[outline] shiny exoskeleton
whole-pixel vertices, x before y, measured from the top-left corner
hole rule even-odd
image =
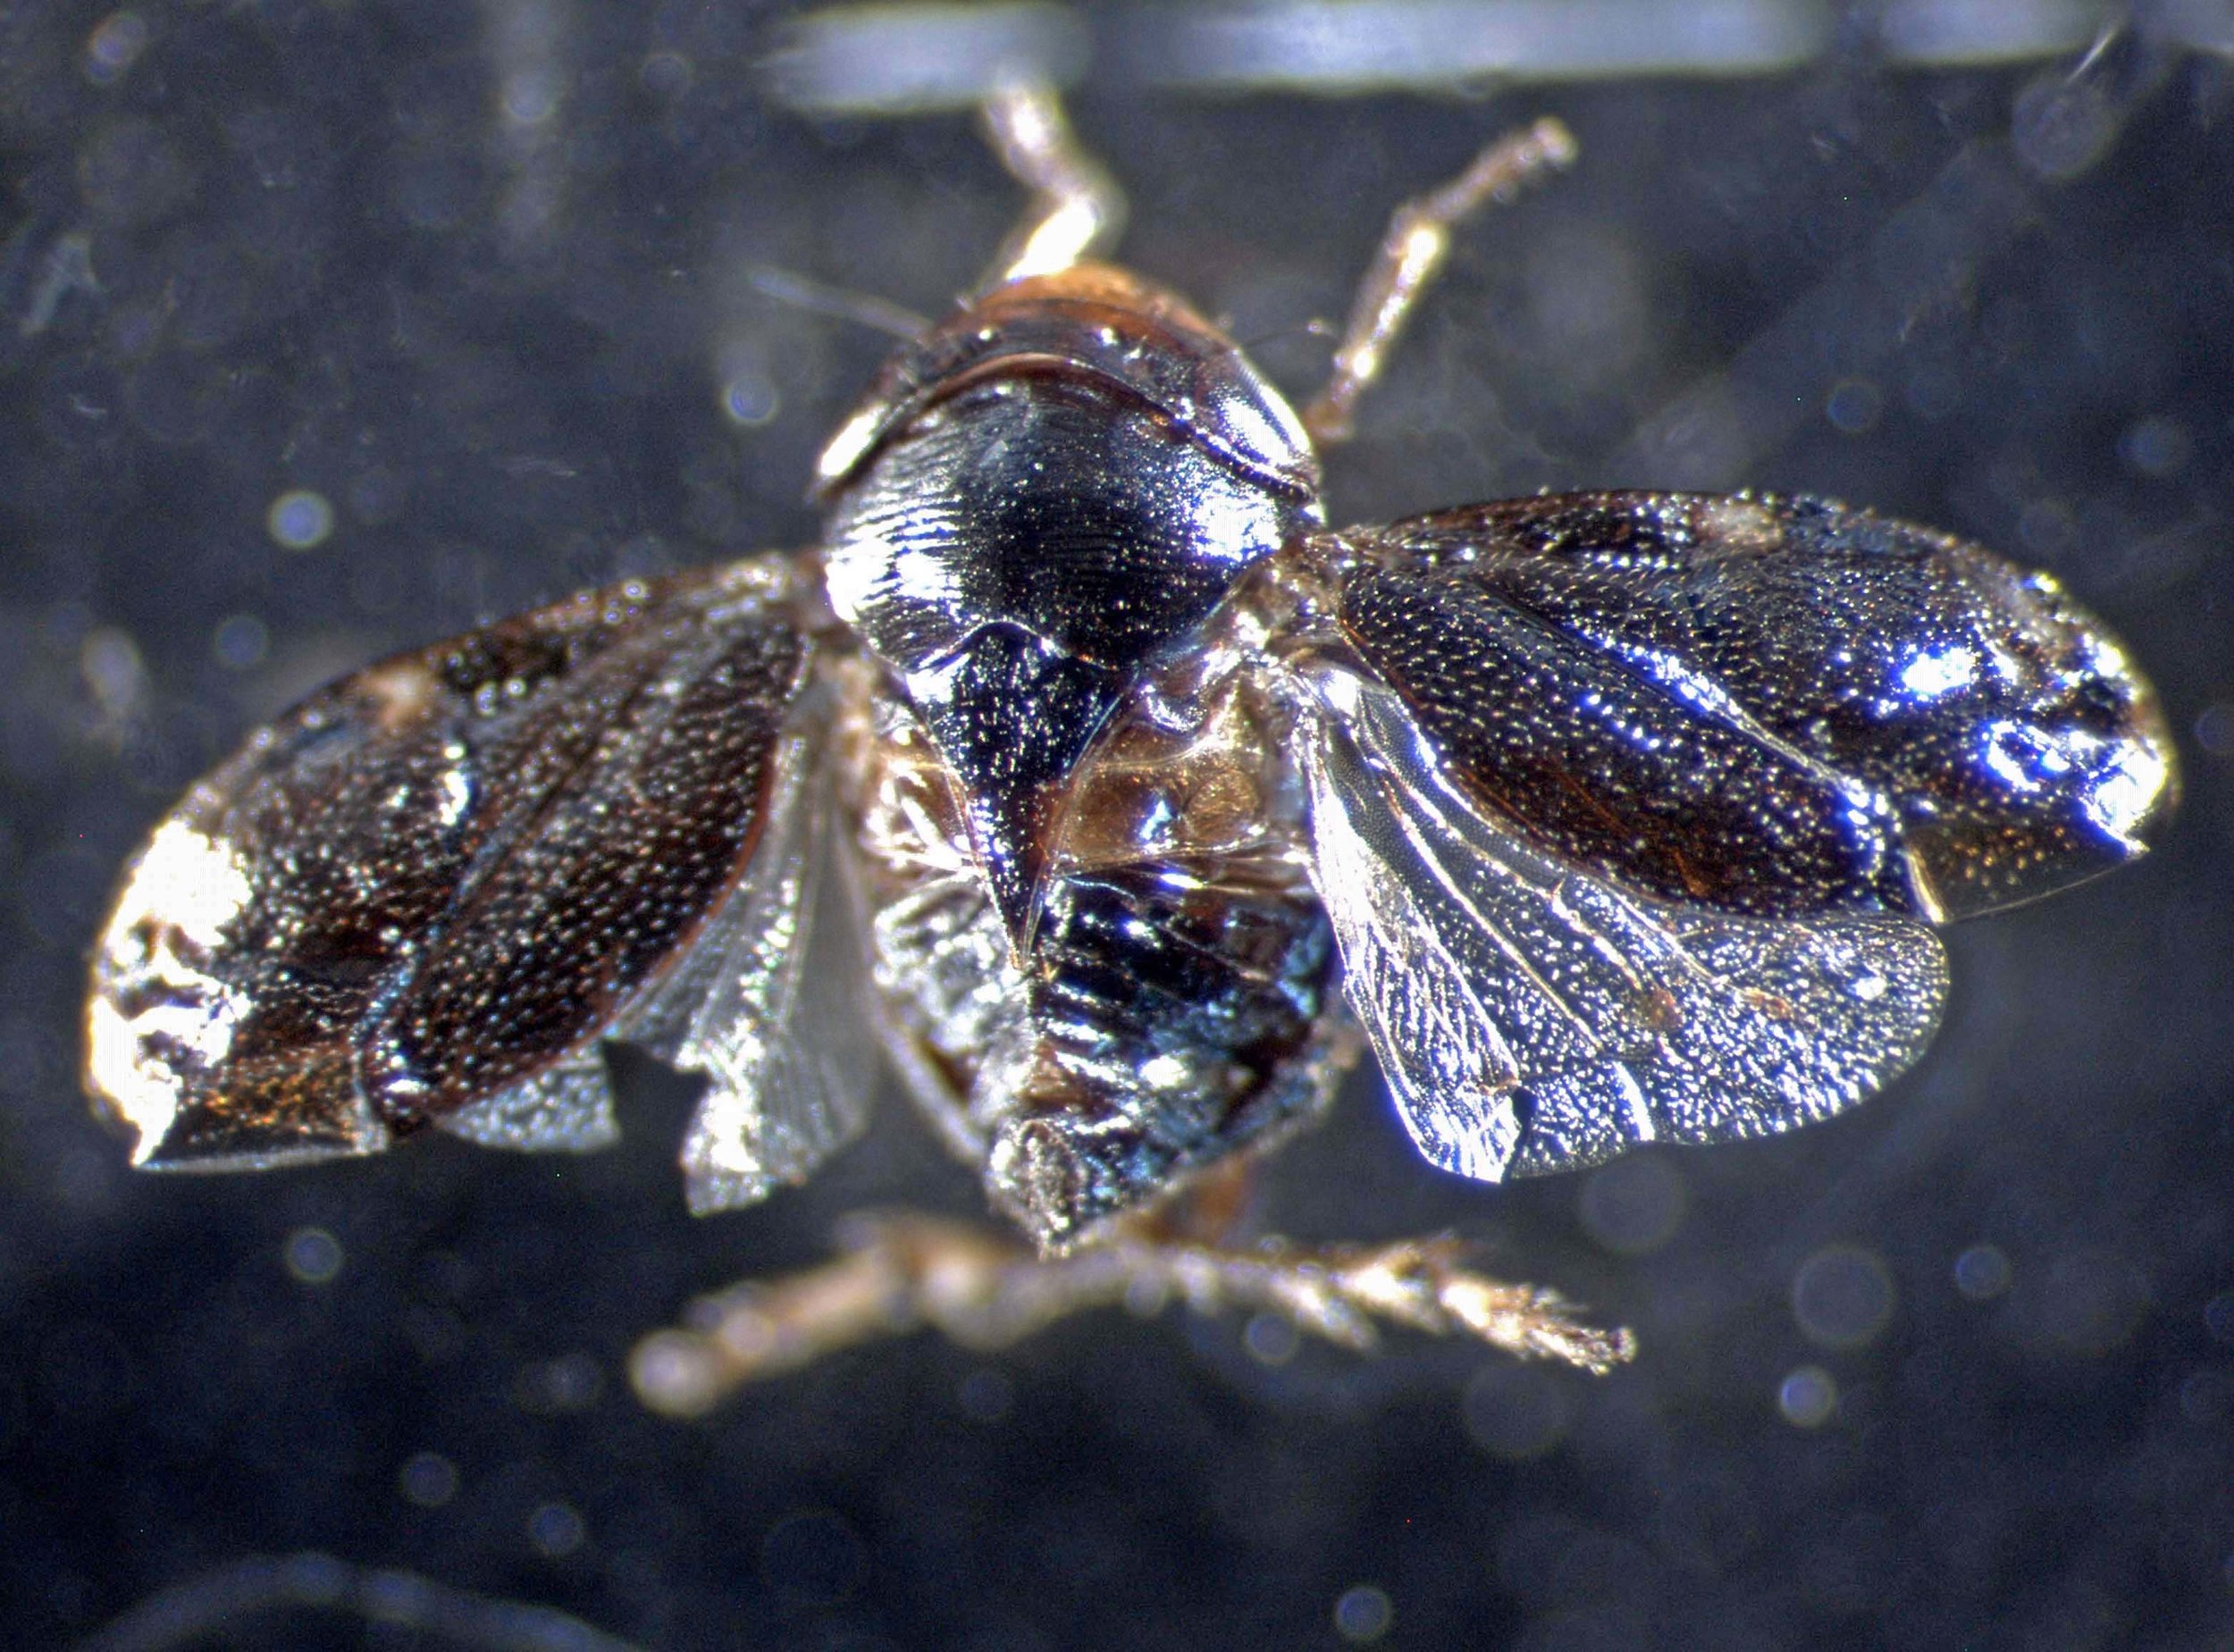
[[[743,1204],[806,1172],[862,1124],[867,1026],[1000,1207],[1050,1251],[1077,1245],[1321,1108],[1365,1033],[1424,1153],[1483,1179],[1591,1163],[1636,1142],[1742,1138],[1824,1117],[1879,1087],[1922,1051],[1947,987],[1934,924],[2027,900],[2137,856],[2170,814],[2172,749],[2147,686],[2108,633],[2053,583],[1959,540],[1807,498],[1592,493],[1463,507],[1388,526],[1328,531],[1303,424],[1228,340],[1172,294],[1087,262],[998,286],[900,353],[824,457],[822,548],[595,592],[365,669],[261,730],[159,826],[121,893],[95,961],[88,1082],[152,1165],[239,1165],[374,1150],[429,1124],[517,1146],[591,1146],[613,1134],[600,1040],[636,1041],[708,1080],[683,1158],[696,1208]]]
[[[1301,860],[1298,787],[1276,751],[1282,718],[1234,675],[1245,655],[1222,636],[1235,581],[1318,524],[1315,459],[1293,415],[1230,344],[1179,301],[1116,270],[1093,265],[1007,286],[894,361],[824,467],[832,604],[886,667],[951,784],[933,818],[950,851],[950,888],[933,897],[913,868],[936,849],[883,815],[864,839],[878,879],[878,973],[907,1034],[951,1082],[919,1086],[969,1150],[983,1153],[993,1194],[1044,1241],[1056,1242],[1175,1183],[1180,1174],[1320,1105],[1332,1073],[1333,940]],[[968,1013],[991,979],[1004,983],[991,1017]]]

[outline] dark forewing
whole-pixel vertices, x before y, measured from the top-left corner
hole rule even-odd
[[[581,596],[369,667],[319,692],[253,736],[161,824],[129,873],[95,957],[88,1082],[111,1111],[138,1130],[140,1163],[257,1165],[297,1156],[368,1152],[430,1122],[514,1145],[588,1146],[613,1133],[597,1040],[644,1024],[646,1037],[710,1069],[715,1037],[692,1031],[693,1002],[724,991],[721,959],[747,968],[752,946],[785,953],[804,898],[797,818],[806,806],[811,643],[789,576],[773,561],[622,585]],[[676,969],[703,940],[718,959]],[[781,974],[762,960],[757,991]]]
[[[1449,775],[1441,752],[1394,689],[1323,658],[1303,667],[1309,691],[1301,754],[1311,795],[1313,874],[1343,955],[1345,994],[1367,1031],[1420,1150],[1441,1168],[1485,1180],[1586,1165],[1646,1141],[1710,1142],[1768,1135],[1830,1115],[1876,1090],[1911,1062],[1929,1040],[1946,988],[1944,954],[1931,929],[1911,918],[1860,913],[1768,918],[1643,897],[1535,849]]]
[[[2168,816],[2174,794],[2172,747],[2151,692],[2115,641],[2045,575],[2027,574],[1968,541],[1808,498],[1597,493],[1506,500],[1345,533],[1338,621],[1346,641],[1400,696],[1466,787],[1543,848],[1604,872],[1640,893],[1763,914],[1859,909],[1956,918],[2037,896],[2133,858]]]

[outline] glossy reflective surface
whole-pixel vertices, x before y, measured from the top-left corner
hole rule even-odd
[[[1444,512],[1354,538],[1365,566],[1344,584],[1340,623],[1367,659],[1395,683],[1473,788],[1547,844],[1657,894],[1746,910],[1883,910],[1946,920],[2020,902],[2131,860],[2163,830],[2177,798],[2172,746],[2152,690],[2118,643],[2054,583],[1952,537],[1811,499],[1582,493]]]
[[[710,1284],[820,1256],[846,1210],[925,1201],[974,1214],[978,1194],[888,1090],[870,1137],[780,1199],[694,1222],[678,1197],[673,1157],[695,1094],[624,1059],[617,1150],[529,1158],[423,1140],[407,1153],[249,1180],[142,1176],[88,1119],[74,1074],[86,958],[119,867],[189,784],[251,727],[337,672],[574,589],[812,536],[800,487],[884,347],[844,324],[735,294],[741,255],[936,311],[979,270],[1016,197],[961,119],[829,127],[775,113],[722,68],[759,40],[736,13],[575,12],[558,48],[589,88],[533,133],[582,159],[541,239],[506,242],[497,38],[460,11],[429,37],[335,10],[228,12],[156,41],[121,86],[82,75],[83,17],[30,23],[13,108],[28,213],[8,316],[4,766],[8,1304],[0,1415],[21,1537],[0,1576],[0,1614],[33,1644],[63,1644],[237,1557],[304,1550],[564,1611],[639,1647],[842,1638],[1031,1647],[1121,1639],[1147,1616],[1214,1644],[1330,1641],[1336,1604],[1390,1602],[1391,1643],[1684,1634],[1776,1646],[1823,1636],[1952,1645],[2109,1617],[2134,1639],[2177,1642],[2223,1606],[2230,1435],[2211,1407],[2234,1163],[2222,1133],[2234,793],[2205,714],[2225,697],[2227,381],[2234,314],[2203,223],[2234,187],[2206,61],[2172,63],[2075,174],[2034,175],[2009,146],[2012,111],[2033,86],[2070,87],[2072,59],[1929,73],[1853,60],[1791,77],[1578,84],[1540,94],[1583,138],[1585,164],[1474,243],[1328,480],[1337,519],[1383,521],[1449,501],[1607,484],[1810,487],[1960,530],[2058,574],[2115,626],[2165,694],[2188,783],[2177,827],[2138,868],[1953,933],[1954,1008],[1914,1077],[1830,1127],[1717,1153],[1656,1150],[1491,1192],[1422,1165],[1373,1072],[1356,1073],[1324,1124],[1268,1160],[1264,1220],[1313,1235],[1457,1229],[1637,1329],[1648,1354],[1609,1382],[1568,1381],[1406,1338],[1374,1363],[1248,1338],[1243,1324],[1108,1313],[999,1357],[920,1337],[768,1388],[705,1427],[642,1416],[617,1376],[631,1339]],[[1077,113],[1134,196],[1137,261],[1224,315],[1280,382],[1307,395],[1326,354],[1300,322],[1340,314],[1380,208],[1459,162],[1518,105],[1138,94],[1099,55]],[[88,627],[132,639],[147,685],[130,736],[106,745],[81,663]],[[105,190],[89,222],[74,190],[119,143],[185,160],[191,193]],[[349,1611],[298,1605],[231,1624],[247,1645],[353,1648],[367,1632]],[[18,331],[54,239],[86,228],[104,298],[68,290],[45,332]],[[259,524],[277,492],[307,485],[333,501],[336,533],[311,554],[276,550]],[[1709,379],[1727,412],[1650,447],[1630,433]],[[332,1236],[340,1271],[316,1287],[286,1267],[301,1229]],[[1879,1286],[1859,1334],[1815,1283],[1857,1273]],[[1827,1410],[1815,1428],[1785,1421],[1779,1387],[1805,1366]],[[637,67],[662,51],[689,58],[686,92],[639,92]],[[124,318],[191,315],[146,356]],[[735,386],[760,417],[731,429],[718,398]],[[168,285],[189,255],[223,283]]]
[[[514,1145],[591,1146],[613,1136],[598,1044],[702,938],[760,866],[776,886],[794,880],[781,854],[760,854],[774,804],[790,807],[778,769],[810,655],[786,574],[752,566],[600,591],[366,668],[258,732],[159,829],[121,893],[95,963],[88,1074],[97,1097],[137,1135],[136,1161],[151,1165],[264,1165],[306,1154],[366,1153],[435,1121]]]
[[[94,977],[88,1081],[156,1162],[249,1162],[375,1147],[432,1120],[522,1147],[597,1145],[611,1136],[597,1041],[634,1038],[716,1072],[684,1153],[695,1209],[753,1201],[851,1133],[860,1114],[816,1059],[785,1059],[823,845],[789,826],[824,789],[830,717],[844,723],[836,818],[867,900],[869,963],[895,1063],[989,1196],[1046,1248],[1066,1247],[1318,1111],[1353,1048],[1335,985],[1374,1045],[1417,1144],[1438,1166],[1481,1179],[1591,1165],[1631,1145],[1756,1137],[1829,1115],[1870,1094],[1921,1052],[1947,989],[1932,921],[2030,899],[2143,853],[2176,796],[2170,735],[2125,651],[2054,584],[1961,541],[1810,498],[1608,493],[1540,497],[1324,533],[1297,422],[1230,343],[1168,294],[1090,265],[1001,289],[900,356],[823,462],[833,498],[827,562],[775,560],[582,600],[361,672],[263,734],[156,833],[118,903]],[[819,995],[843,1016],[859,986],[843,971]]]

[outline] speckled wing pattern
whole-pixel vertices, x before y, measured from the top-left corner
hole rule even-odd
[[[1314,875],[1342,951],[1346,996],[1365,1029],[1421,1153],[1442,1169],[1483,1180],[1585,1166],[1647,1141],[1712,1142],[1768,1135],[1829,1116],[1879,1088],[1922,1052],[1935,1028],[1948,982],[1944,953],[1931,929],[1909,918],[1859,914],[1767,918],[1649,899],[1538,851],[1457,786],[1400,699],[1384,684],[1326,666],[1312,673],[1325,714],[1314,717],[1302,754],[1311,796]]]
[[[1973,916],[2049,893],[2136,858],[2176,801],[2172,746],[2152,692],[2115,640],[2053,581],[1951,535],[1807,497],[1600,492],[1503,500],[1340,535],[1352,554],[1338,620],[1346,641],[1401,695],[1477,795],[1519,823],[1537,843],[1653,895],[1768,914],[1844,908],[1905,910],[1935,921]]]
[[[789,1044],[756,1035],[794,1010],[810,931],[820,698],[813,684],[812,595],[772,558],[593,591],[370,667],[317,693],[253,735],[159,825],[131,868],[97,949],[88,1018],[88,1085],[139,1135],[135,1160],[148,1165],[236,1167],[374,1151],[427,1125],[515,1147],[594,1147],[615,1136],[600,1040],[632,1036],[712,1078],[689,1150],[694,1196],[735,1203],[757,1178],[797,1175],[851,1128],[809,1073],[786,1076]]]
[[[2028,900],[2137,856],[2172,807],[2172,747],[2151,692],[2110,635],[2053,583],[1952,537],[1805,498],[1599,493],[1510,500],[1323,537],[1315,549],[1336,582],[1331,646],[1303,653],[1314,880],[1335,923],[1352,1006],[1366,1027],[1423,1151],[1439,1165],[1481,1178],[1575,1167],[1646,1140],[1717,1141],[1782,1130],[1849,1106],[1908,1066],[1928,1041],[1947,985],[1943,954],[1927,925]]]

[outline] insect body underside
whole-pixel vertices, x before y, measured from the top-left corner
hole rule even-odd
[[[1242,1146],[1258,1145],[1323,1107],[1347,1059],[1331,929],[1306,875],[1299,780],[1269,736],[1276,720],[1233,674],[1196,700],[1199,722],[1178,733],[1135,720],[1105,743],[1071,796],[1031,949],[1019,968],[976,862],[954,781],[916,720],[896,699],[868,693],[865,671],[844,716],[878,989],[888,1005],[901,1069],[952,1145],[985,1169],[990,1195],[1045,1245],[1066,1242],[1096,1221],[1179,1186],[1189,1170]]]

